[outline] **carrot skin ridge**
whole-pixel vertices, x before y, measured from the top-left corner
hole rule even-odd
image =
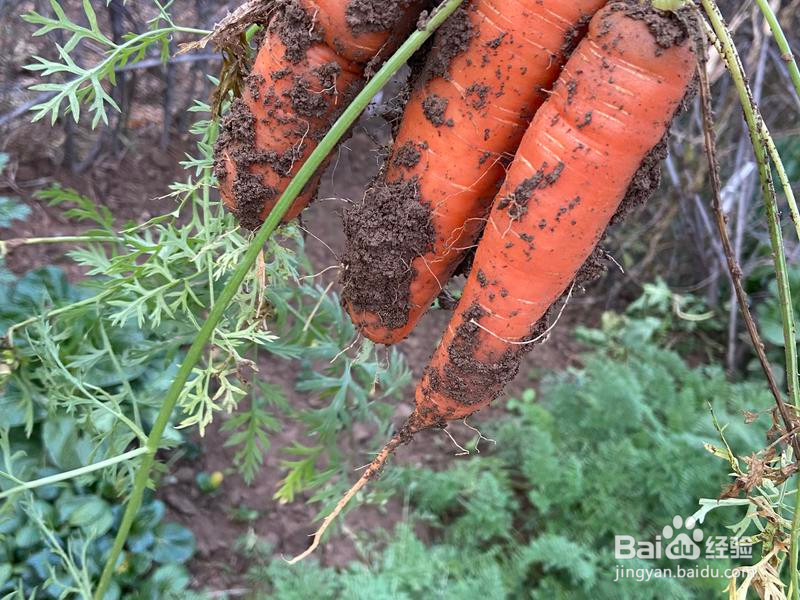
[[[409,203],[422,203],[434,229],[426,248],[415,233],[423,224],[387,217],[374,228],[391,232],[389,245],[348,237],[342,297],[351,317],[366,337],[378,343],[393,344],[407,336],[434,300],[483,229],[486,214],[505,171],[505,157],[514,153],[534,113],[544,101],[574,41],[581,38],[585,22],[606,0],[479,0],[461,11],[462,24],[451,23],[437,34],[431,54],[406,106],[384,174],[376,186],[394,186],[416,179],[416,189]],[[369,206],[350,211],[351,230],[373,238],[379,235],[365,230],[361,221],[375,221]],[[451,38],[458,35],[469,39],[454,57]],[[397,246],[409,245],[405,255],[392,266]],[[375,272],[381,273],[384,281],[361,281]],[[450,58],[442,74],[442,54]],[[368,191],[364,204],[377,201]],[[398,221],[411,230],[408,234],[398,228]]]
[[[460,302],[416,391],[417,407],[446,420],[463,418],[488,405],[516,373],[522,353],[531,347],[525,344],[538,335],[536,325],[564,292],[605,231],[644,157],[661,141],[689,86],[696,63],[688,34],[682,42],[669,48],[660,48],[644,21],[628,17],[624,3],[615,2],[594,15],[588,34],[567,62],[548,100],[541,107],[527,131],[493,207]]]

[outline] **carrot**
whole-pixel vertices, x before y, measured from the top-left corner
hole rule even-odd
[[[439,31],[421,77],[408,102],[382,179],[370,188],[362,204],[347,212],[345,227],[348,243],[344,258],[343,299],[355,324],[373,341],[390,345],[406,337],[443,287],[479,235],[498,184],[534,113],[545,99],[568,54],[585,31],[586,22],[606,0],[476,0],[453,15]]]
[[[215,173],[219,181],[221,196],[227,207],[234,212],[244,227],[255,229],[260,225],[292,178],[352,96],[362,88],[366,63],[385,57],[411,28],[418,12],[421,0],[393,0],[377,5],[377,0],[289,0],[279,4],[267,28],[241,98],[234,100],[222,126],[215,152]],[[287,222],[296,217],[309,202],[316,188],[318,178],[300,195],[284,218]]]
[[[587,34],[565,66],[550,96],[537,113],[523,139],[503,185],[497,195],[460,302],[416,390],[416,409],[323,522],[309,549],[294,560],[307,556],[317,545],[326,528],[399,446],[410,441],[417,432],[430,428],[444,428],[449,421],[468,417],[493,402],[516,372],[522,355],[543,333],[542,317],[565,291],[598,242],[629,189],[641,186],[635,178],[642,168],[649,169],[648,156],[664,136],[689,87],[696,65],[689,28],[680,16],[655,11],[648,2],[618,0],[594,15]]]

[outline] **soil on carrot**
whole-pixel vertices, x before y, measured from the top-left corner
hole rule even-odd
[[[313,43],[322,40],[322,32],[320,28],[315,26],[312,16],[307,13],[297,0],[290,0],[281,6],[277,17],[272,26],[286,49],[285,54],[286,58],[296,65],[305,58],[307,50]]]
[[[675,12],[659,11],[654,9],[649,3],[644,4],[635,0],[619,0],[610,5],[612,11],[623,10],[628,17],[643,21],[647,26],[660,49],[668,49],[686,40],[693,28],[689,23],[688,8]],[[606,32],[613,29],[607,21],[604,25]]]
[[[661,165],[667,154],[667,142],[669,133],[667,132],[660,142],[646,155],[631,182],[624,198],[610,223],[612,225],[619,223],[625,219],[631,212],[641,206],[653,195],[660,185],[661,177]]]
[[[433,393],[447,396],[462,406],[468,407],[493,401],[503,393],[506,385],[515,378],[519,370],[522,356],[531,350],[547,329],[549,321],[549,311],[532,327],[529,335],[522,342],[530,342],[514,346],[508,350],[496,361],[491,364],[475,359],[476,350],[480,340],[480,320],[487,315],[487,311],[477,304],[473,304],[464,313],[462,322],[457,328],[453,340],[447,348],[449,358],[443,371],[430,367],[426,368],[423,387],[426,395]],[[448,415],[439,415],[447,419]]]
[[[345,11],[346,21],[352,32],[356,34],[370,32],[391,31],[396,24],[400,21],[406,11],[416,0],[350,0]]]
[[[469,16],[468,11],[475,10],[473,2],[460,7],[444,22],[435,35],[435,41],[420,82],[424,83],[436,77],[447,77],[451,61],[464,52],[469,46],[472,39],[476,34]]]
[[[421,153],[416,144],[412,141],[408,141],[396,150],[392,159],[392,164],[408,168],[412,168],[417,165],[421,157]]]
[[[586,32],[592,15],[585,15],[580,17],[576,23],[565,32],[564,39],[560,51],[563,56],[570,56]]]
[[[554,184],[560,176],[565,166],[564,162],[559,162],[551,168],[546,161],[545,161],[531,177],[525,179],[517,186],[513,192],[501,198],[497,204],[497,210],[506,210],[512,220],[517,220],[527,213],[528,208],[528,204],[533,193],[537,189],[543,189]]]
[[[445,114],[448,104],[448,100],[435,94],[430,94],[423,100],[422,107],[424,115],[434,126],[438,127],[446,123]]]
[[[244,228],[255,229],[261,224],[261,213],[266,202],[274,198],[277,193],[275,189],[264,185],[261,177],[251,173],[249,169],[251,165],[264,161],[266,157],[254,148],[255,134],[255,118],[246,103],[240,99],[235,99],[221,124],[219,136],[215,148],[214,172],[221,183],[233,176],[232,192],[235,205],[232,210]],[[278,172],[287,162],[281,157],[273,157],[273,168]],[[228,164],[228,159],[234,166],[232,174]]]
[[[342,280],[343,300],[359,311],[366,311],[380,316],[385,327],[395,329],[404,326],[408,320],[410,285],[416,271],[411,265],[412,260],[433,248],[435,237],[429,205],[419,198],[418,181],[417,176],[386,184],[376,179],[360,202],[344,212],[344,230],[348,239],[343,257],[344,270]],[[396,295],[386,294],[386,290],[396,290]]]

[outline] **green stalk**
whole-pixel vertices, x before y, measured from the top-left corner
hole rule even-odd
[[[14,324],[8,327],[5,336],[7,338],[9,346],[13,346],[13,335],[16,330],[39,321],[48,319],[58,315],[66,313],[79,308],[99,302],[113,293],[116,288],[107,288],[106,290],[96,295],[83,300],[74,302],[49,311],[41,315],[34,316]]]
[[[799,97],[800,97],[800,70],[795,59],[790,45],[775,14],[769,4],[767,0],[755,0],[766,20],[781,53],[781,57],[787,65],[791,80]],[[784,167],[774,142],[765,125],[762,135],[766,141],[767,149],[774,165],[786,197],[798,237],[800,240],[800,213],[789,181]]]
[[[800,71],[794,57],[789,43],[776,16],[772,10],[767,0],[754,0],[763,14],[773,35],[781,53],[781,57],[786,63],[791,79],[799,96],[800,96]]]
[[[219,295],[207,318],[190,347],[182,364],[167,393],[149,436],[146,447],[148,451],[141,460],[125,512],[94,596],[95,600],[102,600],[109,586],[115,567],[143,498],[152,466],[164,432],[179,396],[193,369],[224,312],[255,262],[260,251],[296,198],[326,157],[357,119],[375,95],[421,46],[431,35],[461,4],[462,0],[444,0],[434,12],[424,27],[413,32],[403,44],[366,85],[342,114],[309,157],[287,187],[250,244],[239,265]]]
[[[800,214],[793,190],[781,158],[773,139],[762,119],[762,137],[766,146],[767,150],[774,165],[788,204],[791,218],[794,224],[798,240],[800,240]]]
[[[4,257],[15,249],[21,246],[37,244],[81,243],[84,242],[117,242],[118,238],[110,236],[80,235],[74,236],[60,236],[42,237],[20,238],[14,238],[6,240],[0,240],[0,257]]]
[[[739,97],[754,150],[765,205],[779,296],[784,337],[787,381],[790,403],[796,406],[800,405],[798,401],[797,376],[796,325],[794,320],[792,300],[778,208],[763,132],[765,128],[762,120],[756,109],[741,62],[721,13],[713,0],[700,0],[718,40],[726,63]],[[798,600],[798,534],[800,530],[800,493],[798,495],[792,522],[790,557],[790,576],[794,599]]]
[[[81,476],[137,457],[147,452],[146,447],[140,447],[105,460],[68,471],[60,473],[28,482],[24,482],[14,487],[0,493],[0,499],[8,497],[20,492],[26,491],[49,485]]]
[[[761,136],[764,141],[768,153],[774,165],[783,191],[786,197],[791,216],[798,239],[800,240],[800,214],[793,190],[784,166],[783,162],[772,137],[757,107],[753,107],[761,124]],[[714,39],[713,42],[718,51],[723,55],[723,50],[718,39]]]

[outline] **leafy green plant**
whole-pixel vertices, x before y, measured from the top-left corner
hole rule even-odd
[[[669,288],[664,280],[659,278],[654,283],[644,283],[641,295],[626,307],[624,312],[607,311],[602,315],[600,328],[594,329],[578,326],[576,330],[578,339],[599,348],[603,347],[612,355],[624,356],[630,345],[640,346],[644,340],[650,340],[665,347],[674,349],[684,354],[703,353],[709,362],[717,362],[721,349],[715,335],[721,331],[721,321],[715,311],[707,305],[703,299],[689,294],[678,294]]]
[[[170,355],[146,351],[150,341],[132,327],[104,330],[89,314],[70,323],[70,328],[30,329],[23,340],[4,354],[10,374],[0,386],[0,498],[8,498],[0,508],[0,593],[16,590],[26,597],[57,598],[67,594],[90,595],[119,523],[119,499],[125,495],[128,470],[118,462],[101,471],[87,471],[67,480],[58,480],[59,473],[81,470],[96,462],[123,454],[135,436],[117,423],[114,415],[123,388],[140,400],[130,419],[145,428],[157,407],[155,401],[162,392],[174,367]],[[128,554],[119,565],[109,599],[138,589],[141,598],[159,598],[165,573],[173,573],[168,588],[177,593],[189,582],[180,565],[193,555],[193,534],[177,524],[163,522],[164,504],[150,499],[136,521],[136,534],[129,539]],[[0,330],[49,305],[79,300],[88,292],[69,284],[63,272],[53,267],[30,272],[19,279],[0,267]],[[46,480],[55,477],[49,484],[27,489],[24,482]],[[74,402],[91,384],[93,392]],[[181,437],[174,429],[170,436],[175,444]],[[92,401],[98,396],[107,402]]]
[[[688,516],[697,512],[699,498],[716,498],[726,477],[725,465],[703,450],[703,443],[718,443],[719,434],[709,416],[709,402],[725,428],[725,437],[744,452],[759,448],[765,419],[745,425],[742,410],[757,411],[770,407],[770,395],[755,383],[730,383],[721,369],[713,366],[689,367],[677,353],[655,342],[661,329],[648,322],[654,317],[629,318],[601,334],[603,341],[584,357],[584,366],[549,376],[537,392],[532,389],[506,402],[511,414],[498,422],[481,424],[481,429],[499,442],[479,455],[447,465],[446,470],[394,466],[375,484],[404,498],[410,507],[410,517],[378,543],[373,530],[357,546],[364,561],[339,570],[310,563],[287,566],[282,560],[269,560],[269,549],[251,545],[251,581],[260,591],[288,600],[314,595],[321,598],[417,598],[421,597],[498,598],[706,598],[723,590],[727,580],[615,580],[614,535],[629,534],[650,541],[677,515]],[[739,504],[721,508],[702,523],[705,535],[732,535],[721,524],[748,510]],[[626,567],[675,566],[657,561],[631,561]],[[716,559],[712,565],[721,569],[732,565]],[[626,354],[617,352],[624,342]]]
[[[158,15],[149,21],[147,32],[127,35],[123,43],[117,44],[101,31],[95,11],[90,0],[83,0],[82,7],[88,27],[74,22],[68,17],[58,1],[50,0],[50,5],[55,17],[48,17],[31,10],[23,16],[24,20],[39,27],[33,35],[40,36],[59,30],[70,36],[63,46],[57,46],[60,62],[34,55],[35,62],[25,67],[45,77],[62,74],[68,77],[67,83],[42,83],[31,86],[32,90],[55,92],[53,97],[33,107],[35,112],[34,121],[49,115],[53,124],[61,114],[62,105],[66,104],[75,121],[79,121],[81,104],[86,103],[94,114],[92,122],[93,128],[101,121],[108,125],[107,105],[119,110],[118,106],[104,86],[105,81],[115,82],[115,69],[141,59],[153,45],[159,46],[162,60],[166,61],[169,56],[169,43],[172,36],[179,33],[206,35],[208,31],[178,26],[173,22],[167,9],[156,2]],[[89,42],[102,49],[104,59],[88,68],[82,67],[73,60],[71,53],[79,44]]]

